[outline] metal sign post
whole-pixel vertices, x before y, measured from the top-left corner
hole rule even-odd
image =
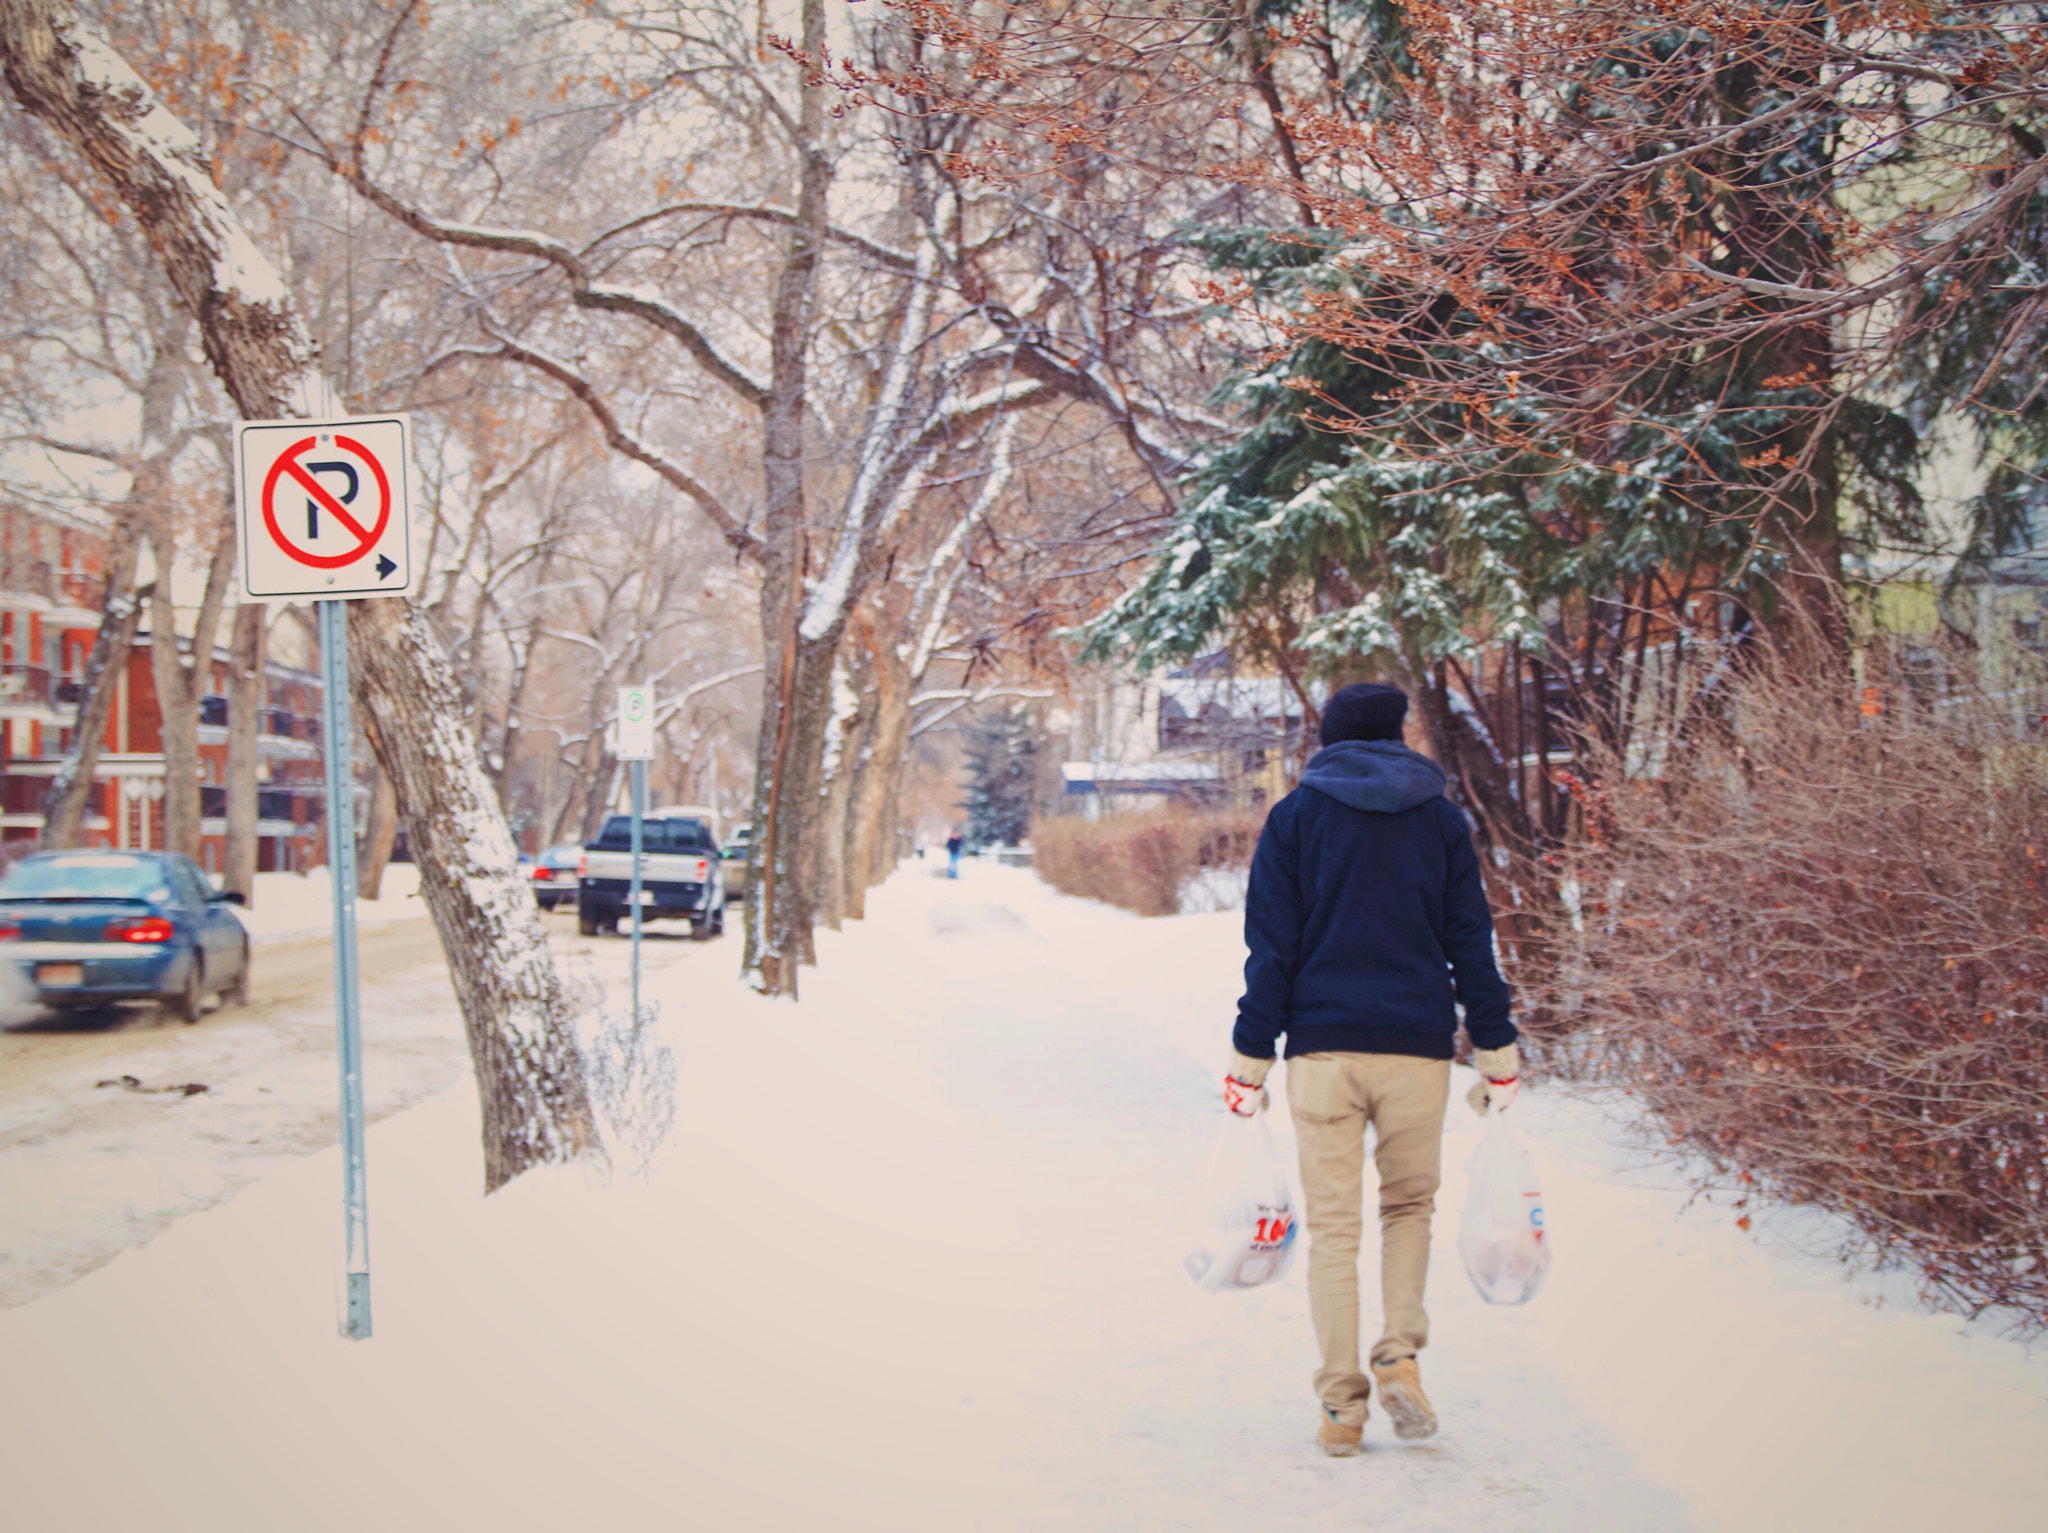
[[[366,1195],[365,1133],[356,937],[356,863],[345,601],[324,600],[317,602],[322,678],[322,728],[327,806],[326,823],[333,910],[333,938],[344,1175],[345,1295],[340,1330],[349,1339],[367,1339],[372,1331]]]
[[[239,421],[235,435],[235,502],[242,595],[248,601],[314,600],[320,636],[327,851],[331,882],[344,1200],[344,1293],[339,1331],[350,1340],[372,1335],[365,1162],[365,1116],[357,944],[354,788],[350,758],[351,720],[346,630],[347,600],[410,595],[419,574],[411,558],[409,417],[399,415],[320,421]]]
[[[643,828],[645,808],[647,763],[654,751],[654,690],[652,686],[619,688],[619,718],[617,730],[617,757],[630,763],[631,823],[630,886],[632,1031],[637,1035],[642,1019],[640,995],[641,963]]]
[[[642,1017],[640,992],[641,972],[643,825],[646,796],[646,760],[633,760],[630,765],[631,797],[631,989],[632,1027],[637,1034]]]

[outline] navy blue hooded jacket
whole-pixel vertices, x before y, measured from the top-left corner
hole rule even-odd
[[[1283,1033],[1287,1056],[1319,1052],[1388,1053],[1447,1059],[1454,1053],[1459,1003],[1475,1046],[1496,1049],[1515,1039],[1509,992],[1494,961],[1490,915],[1470,831],[1461,812],[1443,797],[1445,775],[1435,763],[1395,742],[1346,740],[1318,751],[1296,789],[1273,807],[1253,859],[1246,905],[1247,979],[1232,1040],[1239,1053],[1269,1059]]]

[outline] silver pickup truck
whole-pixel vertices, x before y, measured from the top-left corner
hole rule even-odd
[[[725,905],[720,852],[705,818],[687,809],[656,809],[642,817],[641,911],[643,919],[689,919],[695,940],[705,940],[723,933]],[[615,928],[630,911],[631,816],[617,813],[607,820],[598,838],[585,845],[579,870],[578,905],[579,931],[589,937]]]

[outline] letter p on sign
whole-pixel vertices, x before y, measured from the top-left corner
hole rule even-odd
[[[655,723],[654,688],[650,686],[619,687],[616,757],[620,760],[650,760],[655,754]]]

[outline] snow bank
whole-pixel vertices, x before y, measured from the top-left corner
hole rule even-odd
[[[326,935],[332,928],[332,887],[325,866],[303,873],[258,873],[253,906],[237,912],[258,945]],[[424,918],[429,914],[419,894],[418,867],[407,862],[388,864],[381,883],[379,900],[356,902],[358,928],[399,920]]]
[[[2033,1528],[2048,1480],[2048,1362],[1947,1319],[1871,1303],[1872,1289],[1761,1241],[1626,1164],[1591,1111],[1532,1092],[1516,1110],[1543,1164],[1558,1256],[1550,1286],[1525,1310],[1487,1310],[1460,1276],[1451,1244],[1476,1122],[1453,1109],[1425,1371],[1446,1426],[1431,1444],[1397,1447],[1376,1414],[1360,1461],[1318,1455],[1303,1274],[1252,1294],[1201,1295],[1180,1272],[1192,1178],[1209,1140],[1242,948],[1228,913],[1146,921],[1052,894],[1025,872],[970,863],[957,884],[911,869],[873,896],[868,922],[826,934],[800,1009],[751,996],[730,977],[738,944],[649,943],[647,986],[682,1057],[683,1115],[663,1165],[607,1188],[579,1169],[535,1173],[482,1200],[474,1102],[467,1089],[386,1121],[369,1136],[377,1339],[352,1345],[333,1336],[339,1175],[332,1151],[297,1163],[63,1292],[0,1317],[0,1480],[23,1527],[649,1529],[1326,1529],[1371,1524],[1423,1530]],[[596,944],[598,977],[619,984],[626,944]]]

